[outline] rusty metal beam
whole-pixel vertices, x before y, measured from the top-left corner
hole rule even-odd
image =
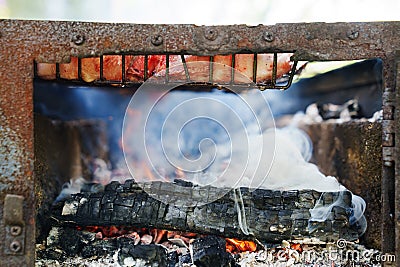
[[[270,26],[265,25],[253,26],[240,25],[224,26],[164,25],[116,24],[77,22],[23,21],[4,20],[0,22],[2,27],[2,39],[14,39],[9,45],[19,46],[24,43],[29,45],[26,50],[36,50],[35,57],[38,61],[57,62],[67,61],[70,55],[80,56],[97,55],[105,53],[127,52],[140,53],[145,51],[151,53],[181,53],[205,55],[226,54],[243,51],[256,52],[266,52],[297,51],[295,59],[304,60],[345,60],[376,57],[385,57],[394,52],[400,39],[398,35],[400,28],[400,22],[346,23],[279,24]],[[266,31],[272,38],[265,38]],[[215,33],[211,36],[207,33],[211,30]]]
[[[393,189],[395,196],[394,202],[395,202],[394,212],[395,238],[395,253],[398,266],[400,261],[400,166],[399,162],[395,162],[395,170],[394,189]],[[395,137],[395,144],[396,144],[394,153],[396,157],[396,161],[399,157],[400,132],[399,127],[398,120],[400,117],[400,101],[400,50],[397,51],[396,64],[396,102],[395,102],[397,109],[394,115]]]
[[[227,54],[246,51],[254,53],[259,52],[286,52],[295,51],[294,59],[299,60],[346,60],[382,57],[384,64],[384,87],[389,92],[395,92],[395,58],[400,46],[400,22],[286,24],[250,26],[242,25],[220,26],[118,24],[75,22],[34,21],[0,20],[0,96],[0,218],[3,218],[4,197],[8,194],[21,195],[25,200],[23,213],[26,224],[26,239],[24,256],[4,256],[4,242],[0,242],[0,265],[25,266],[33,266],[35,242],[34,231],[35,220],[33,162],[34,157],[33,146],[33,93],[34,61],[55,63],[67,62],[71,56],[92,56],[107,53],[179,53],[205,55]],[[0,239],[4,241],[5,235],[4,220],[0,219]],[[383,222],[394,220],[383,210]],[[386,178],[384,174],[383,185],[388,186],[387,180],[392,181],[394,177]],[[390,246],[384,250],[393,251],[394,247]],[[398,133],[394,138],[399,145]],[[396,181],[400,179],[397,170]],[[399,110],[394,110],[397,118]],[[384,230],[382,235],[388,235]]]

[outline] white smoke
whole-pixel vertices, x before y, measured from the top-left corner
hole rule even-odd
[[[333,192],[345,190],[343,186],[339,184],[336,178],[331,176],[326,176],[319,171],[316,165],[308,162],[311,157],[312,151],[312,145],[310,140],[306,133],[297,128],[290,127],[279,129],[268,129],[260,135],[250,135],[249,138],[251,144],[250,148],[254,148],[256,152],[261,146],[265,152],[269,150],[273,155],[272,165],[269,172],[266,177],[251,176],[255,173],[257,174],[256,168],[251,161],[242,181],[236,186],[241,186],[250,187],[250,177],[252,177],[252,184],[256,181],[258,181],[259,188],[284,191],[289,190],[300,190],[309,189],[321,192]],[[275,152],[270,148],[271,144],[266,141],[274,138]],[[233,150],[233,153],[241,153],[237,150]],[[223,182],[220,186],[224,186]]]
[[[153,167],[152,171],[157,174],[152,179],[159,177],[164,181],[172,181],[177,168],[184,173],[183,178],[196,184],[228,188],[248,187],[252,189],[258,188],[283,191],[292,190],[314,190],[320,192],[343,192],[347,189],[334,177],[322,174],[316,165],[308,162],[312,155],[312,144],[308,134],[292,125],[281,129],[275,129],[273,119],[266,101],[259,92],[248,91],[242,94],[232,94],[219,92],[204,93],[181,91],[174,91],[160,98],[156,105],[145,111],[138,109],[140,114],[151,112],[142,120],[129,121],[125,117],[125,127],[135,124],[140,129],[145,129],[145,135],[137,138],[125,138],[124,146],[133,151],[132,157],[126,153],[127,161],[134,159]],[[359,223],[364,232],[366,226],[364,217],[365,201],[354,194],[350,221],[352,224]],[[323,205],[319,203],[310,212],[313,220],[318,221],[325,220],[334,206],[345,206],[340,193],[338,199],[331,205]],[[147,177],[140,166],[136,166],[132,174],[137,181]],[[146,155],[139,148],[144,140],[146,144]],[[149,98],[145,94],[139,104],[145,105]]]
[[[310,221],[323,222],[327,220],[331,212],[334,207],[339,207],[343,208],[351,214],[349,219],[350,225],[356,225],[359,235],[363,234],[367,228],[367,222],[364,216],[366,205],[365,201],[360,197],[351,193],[352,200],[351,207],[344,201],[345,196],[344,191],[339,191],[337,196],[331,204],[324,204],[323,202],[324,192],[321,196],[314,207],[310,211],[311,216]],[[313,225],[309,225],[311,231],[313,229]]]
[[[199,92],[173,91],[163,96],[155,94],[135,95],[138,104],[130,105],[131,111],[127,112],[124,123],[124,132],[123,145],[128,166],[134,162],[143,162],[155,172],[156,179],[169,180],[165,177],[173,178],[172,174],[178,169],[184,170],[186,180],[201,179],[200,184],[209,183],[208,177],[214,179],[223,174],[227,177],[233,178],[244,172],[244,164],[259,162],[262,150],[254,147],[255,143],[250,140],[248,136],[259,136],[269,127],[274,125],[272,116],[264,98],[260,92],[249,93],[240,95],[215,91],[211,93]],[[138,166],[132,166],[131,170],[135,179],[139,181],[148,178],[141,175],[144,171]],[[273,154],[265,153],[270,159],[263,162],[268,166],[261,168],[264,172],[269,169]],[[249,160],[247,151],[254,151]],[[227,164],[236,169],[233,174]],[[154,96],[159,99],[153,107]],[[267,143],[273,145],[273,140],[273,136]],[[274,150],[272,145],[270,151]]]

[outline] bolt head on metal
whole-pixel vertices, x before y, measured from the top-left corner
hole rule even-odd
[[[76,45],[82,45],[84,43],[85,39],[85,37],[83,35],[79,34],[75,35],[72,38],[72,42]]]
[[[359,31],[357,30],[351,30],[347,32],[347,36],[350,40],[354,40],[358,38],[359,34]]]
[[[218,36],[218,31],[216,29],[210,28],[206,28],[204,34],[205,38],[208,40],[212,41],[216,40],[216,39]]]
[[[9,247],[11,251],[15,253],[19,252],[22,248],[21,243],[19,241],[15,240],[10,243],[10,247]]]
[[[160,35],[156,35],[151,38],[151,43],[156,46],[158,46],[162,44],[163,42],[163,37]]]
[[[274,39],[274,37],[272,33],[267,31],[265,33],[264,31],[263,38],[264,40],[268,42],[272,42]]]
[[[384,166],[388,167],[392,167],[393,166],[393,162],[391,161],[384,161]]]
[[[22,228],[19,226],[11,226],[10,230],[10,234],[13,236],[17,236],[21,234],[22,232]]]

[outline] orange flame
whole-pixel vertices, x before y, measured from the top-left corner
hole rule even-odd
[[[256,243],[252,241],[245,241],[232,238],[226,238],[226,251],[232,253],[238,253],[247,251],[252,252],[256,251],[257,247]]]
[[[156,229],[151,229],[141,228],[122,226],[87,226],[85,227],[77,227],[78,230],[84,230],[97,233],[100,233],[101,238],[109,238],[116,237],[124,235],[130,235],[134,233],[138,236],[139,240],[144,234],[150,234],[152,238],[151,242],[157,244],[161,243],[165,240],[172,238],[178,238],[185,242],[187,245],[195,238],[199,237],[199,235],[195,233],[181,232],[171,231]],[[236,239],[234,238],[226,238],[226,251],[230,253],[253,252],[257,250],[257,246],[255,242]],[[297,244],[293,244],[291,249],[301,250],[301,246]]]
[[[296,250],[297,252],[302,253],[303,249],[301,245],[301,244],[296,243],[292,243],[290,246],[292,250]]]
[[[122,235],[127,233],[128,232],[126,229],[117,227],[115,226],[88,226],[84,228],[78,226],[78,230],[85,230],[91,232],[101,232],[104,237],[114,237]]]
[[[150,168],[146,163],[146,162],[143,161],[142,163],[142,167],[144,171],[144,177],[148,179],[150,181],[154,181],[155,179],[155,178]]]

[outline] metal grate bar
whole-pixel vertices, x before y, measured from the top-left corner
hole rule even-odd
[[[288,81],[286,85],[281,87],[281,89],[286,89],[290,87],[292,83],[298,62],[299,61],[294,61],[291,71],[289,75],[289,77]]]
[[[235,68],[235,60],[236,54],[232,54],[231,63],[231,78],[230,83],[231,85],[234,84]]]
[[[277,70],[277,54],[275,51],[273,59],[273,65],[272,80],[272,86],[276,86],[276,82]]]
[[[103,74],[104,70],[104,63],[103,61],[104,59],[102,54],[100,57],[100,81],[103,81],[104,79],[103,75],[105,74]]]
[[[170,61],[169,63],[170,56],[168,53],[166,56],[166,81],[168,84],[169,80],[169,65]]]
[[[32,73],[34,73],[34,77],[38,77],[39,76],[38,73],[38,63],[35,61],[33,61],[34,65],[33,63],[34,70],[33,68],[34,72]]]
[[[122,70],[121,77],[122,83],[125,84],[126,80],[126,66],[125,68],[126,60],[126,55],[124,54],[122,54],[121,63],[122,67],[121,65]]]
[[[212,83],[213,83],[213,68],[214,56],[210,56],[209,67],[209,82]]]
[[[148,74],[147,76],[148,68],[148,55],[145,55],[144,58],[144,81],[146,81],[148,77],[147,78]]]
[[[252,79],[255,84],[257,81],[257,53],[254,53],[253,58],[253,72]]]
[[[60,64],[58,63],[56,63],[56,79],[60,79]]]
[[[78,61],[78,79],[79,81],[83,81],[82,76],[82,64],[81,60],[82,60],[79,56]]]
[[[187,82],[190,82],[190,77],[188,69],[184,55],[181,55],[181,59],[184,69]]]

